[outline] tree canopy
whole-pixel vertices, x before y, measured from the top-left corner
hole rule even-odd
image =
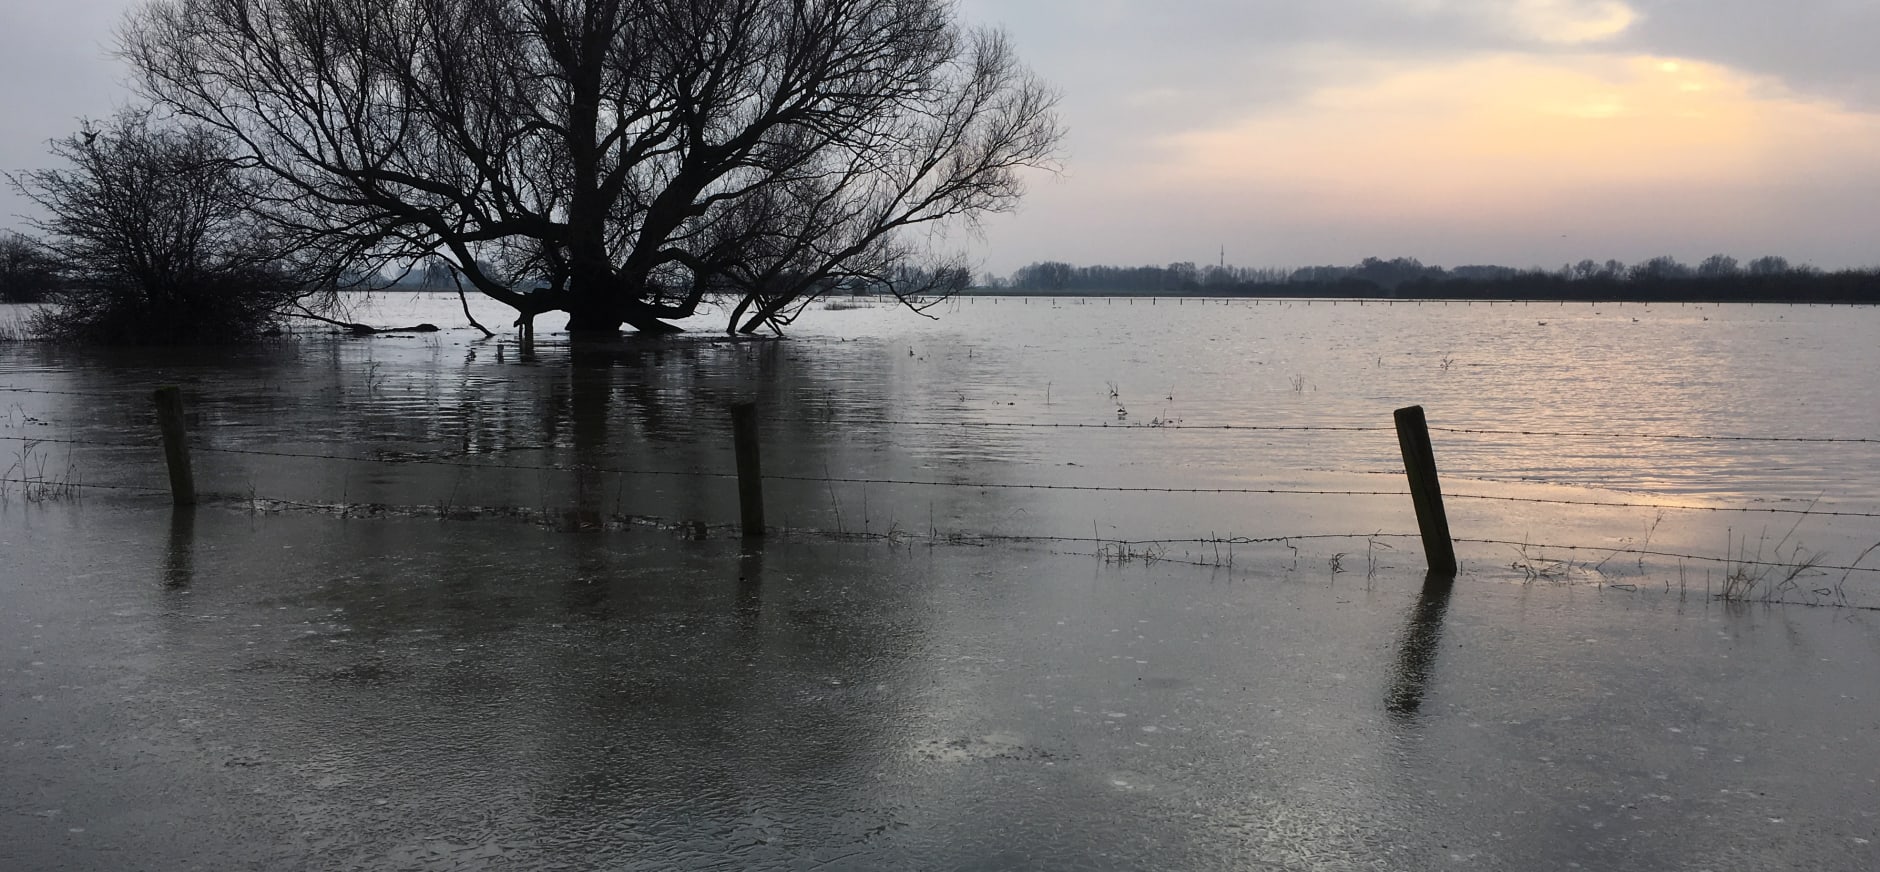
[[[663,331],[709,302],[725,307],[731,330],[783,325],[820,292],[863,283],[910,299],[957,284],[966,271],[921,246],[922,237],[1016,205],[1024,169],[1052,166],[1061,133],[1053,108],[1056,96],[1021,64],[1002,34],[960,26],[949,0],[156,0],[128,18],[122,44],[148,97],[228,136],[246,163],[270,181],[261,209],[328,262],[353,264],[444,255],[473,287],[516,308],[521,318],[566,310],[572,332]]]
[[[256,194],[226,139],[211,129],[154,123],[148,111],[129,109],[103,122],[87,122],[79,132],[51,143],[50,151],[70,166],[9,175],[14,186],[49,215],[29,222],[41,234],[42,268],[56,271],[45,295],[59,305],[41,311],[33,328],[43,336],[118,344],[236,342],[254,338],[275,324],[283,307],[318,287],[289,262],[281,240],[251,213]]]

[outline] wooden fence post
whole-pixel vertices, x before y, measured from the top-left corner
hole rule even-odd
[[[1433,575],[1454,576],[1458,568],[1442,496],[1424,409],[1419,405],[1395,411],[1395,421],[1429,570]]]
[[[742,533],[745,538],[762,538],[765,534],[765,524],[756,407],[754,403],[739,403],[731,407],[740,500]]]
[[[192,506],[196,504],[196,495],[186,437],[186,421],[180,390],[177,386],[156,389],[153,395],[166,458],[174,505],[181,506]]]

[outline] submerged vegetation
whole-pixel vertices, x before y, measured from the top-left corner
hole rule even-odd
[[[547,311],[567,312],[571,333],[666,332],[710,302],[727,312],[731,332],[781,327],[821,294],[864,286],[911,300],[963,287],[970,275],[952,255],[927,251],[918,240],[1016,205],[1024,169],[1053,166],[1061,131],[1054,113],[1055,94],[1024,67],[1000,32],[963,27],[948,0],[863,0],[838,3],[573,0],[557,3],[492,0],[433,3],[284,0],[157,0],[130,14],[121,46],[140,88],[156,105],[240,143],[239,158],[265,183],[264,210],[325,262],[379,266],[442,256],[467,286],[513,307],[524,325]]]
[[[33,223],[42,238],[7,240],[11,300],[52,303],[31,315],[27,332],[48,339],[111,344],[214,344],[252,340],[276,324],[284,307],[313,289],[303,270],[289,262],[290,249],[253,214],[258,195],[228,141],[205,129],[156,124],[147,110],[125,110],[105,123],[87,122],[78,133],[53,142],[50,150],[70,168],[30,171],[9,177],[16,188],[49,214]]]
[[[0,503],[5,503],[16,493],[28,503],[37,503],[77,497],[79,485],[75,481],[75,469],[69,457],[64,469],[48,472],[49,455],[40,448],[44,444],[40,440],[26,439],[19,442],[8,465],[0,473]]]
[[[717,307],[731,332],[779,331],[824,294],[869,292],[921,309],[971,283],[961,255],[934,249],[947,233],[1017,205],[1027,169],[1053,169],[1061,135],[1053,90],[1030,73],[998,30],[964,27],[949,0],[864,0],[839,3],[570,0],[564,3],[474,0],[447,4],[318,0],[156,0],[128,14],[118,46],[147,105],[53,143],[52,155],[69,166],[8,177],[51,217],[30,223],[40,239],[8,238],[0,248],[0,293],[8,302],[54,302],[32,326],[44,338],[119,343],[243,341],[268,333],[285,316],[334,321],[306,299],[341,288],[369,288],[416,268],[445,267],[452,285],[511,305],[525,330],[544,312],[567,312],[571,335],[676,332],[672,322]]]

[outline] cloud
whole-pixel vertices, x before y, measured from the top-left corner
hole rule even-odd
[[[1192,0],[1155,3],[1120,0],[962,0],[965,19],[1009,27],[1022,51],[1047,77],[1096,101],[1114,94],[1179,90],[1196,106],[1238,110],[1292,100],[1344,74],[1294,62],[1307,50],[1343,49],[1350,55],[1388,62],[1499,53],[1541,54],[1595,50],[1621,54],[1689,58],[1772,78],[1791,89],[1880,110],[1880,53],[1872,50],[1873,35],[1880,32],[1880,2],[1853,0],[1458,0]]]
[[[1764,171],[1776,142],[1863,126],[1848,113],[1818,104],[1759,97],[1759,83],[1713,65],[1653,58],[1613,58],[1601,55],[1537,58],[1499,54],[1440,65],[1411,67],[1362,85],[1325,88],[1295,105],[1222,127],[1185,131],[1160,138],[1169,158],[1155,175],[1156,183],[1216,183],[1223,180],[1312,180],[1328,189],[1349,188],[1363,200],[1382,192],[1392,208],[1425,207],[1460,195],[1480,203],[1587,184],[1679,183]]]
[[[1572,0],[1517,0],[1517,2],[1496,5],[1506,9],[1511,23],[1518,33],[1543,42],[1576,45],[1610,40],[1626,32],[1638,20],[1638,14],[1627,4],[1619,2]]]
[[[1880,3],[1869,0],[1051,0],[959,0],[964,20],[1006,26],[1023,58],[1063,90],[1070,162],[1064,178],[1038,179],[1020,217],[993,219],[987,230],[1011,259],[1166,260],[1196,239],[1263,239],[1266,262],[1290,263],[1392,251],[1433,260],[1468,246],[1473,258],[1525,261],[1521,246],[1544,226],[1571,225],[1571,247],[1587,256],[1628,256],[1619,244],[1658,246],[1656,240],[1736,238],[1827,262],[1858,260],[1872,245],[1855,237],[1879,221],[1880,55],[1869,45],[1880,30]],[[8,0],[0,3],[0,102],[9,108],[0,168],[43,164],[45,140],[71,131],[76,115],[102,116],[130,95],[116,85],[123,73],[107,55],[117,17],[133,0]],[[0,186],[0,222],[22,206]]]
[[[1245,262],[1295,263],[1385,253],[1526,263],[1584,256],[1643,257],[1669,250],[1696,256],[1725,248],[1780,250],[1827,263],[1857,262],[1868,249],[1858,229],[1880,220],[1880,208],[1864,200],[1880,187],[1880,55],[1861,44],[1880,31],[1880,3],[1836,0],[1392,0],[1187,0],[1177,3],[1059,0],[964,0],[967,16],[1009,25],[1024,56],[1065,89],[1071,153],[1068,177],[1038,184],[1023,217],[992,228],[1000,249],[1085,260],[1163,260],[1197,240],[1260,240]],[[1092,229],[1088,215],[1111,216]]]
[[[1346,262],[1368,255],[1411,255],[1446,263],[1491,261],[1552,265],[1585,257],[1639,259],[1669,251],[1690,259],[1718,251],[1780,252],[1830,265],[1854,263],[1865,249],[1859,238],[1880,214],[1870,198],[1880,185],[1880,118],[1724,66],[1685,58],[1579,53],[1539,55],[1501,53],[1433,63],[1404,63],[1360,81],[1323,87],[1298,100],[1223,123],[1162,132],[1149,141],[1154,157],[1124,177],[1074,177],[1066,186],[1041,185],[1037,206],[1055,215],[1111,215],[1112,219],[1069,242],[1040,227],[1019,232],[1021,243],[1071,260],[1167,260],[1165,253],[1225,241],[1248,263]],[[1327,50],[1321,64],[1365,63],[1341,51]]]
[[[1789,0],[1779,3],[1766,0],[1706,0],[1700,4],[1680,0],[1635,0],[1641,19],[1622,42],[1628,49],[1699,59],[1776,79],[1789,89],[1828,98],[1869,111],[1880,111],[1880,52],[1874,51],[1874,36],[1880,33],[1880,3],[1863,0]]]

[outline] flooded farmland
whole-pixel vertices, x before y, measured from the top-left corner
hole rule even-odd
[[[304,338],[249,352],[78,351],[0,344],[0,466],[13,465],[1,511],[0,868],[503,868],[1862,869],[1876,863],[1880,705],[1873,692],[1880,582],[1880,405],[1872,401],[1880,312],[1849,308],[958,298],[924,318],[868,304],[811,312],[786,342],[637,341],[575,366],[549,335],[531,351],[456,327],[455,298],[387,296],[370,303],[371,321],[446,325],[427,337]],[[1427,584],[1390,412],[1425,406],[1463,569],[1453,585]],[[770,535],[760,547],[741,542],[728,406],[757,403]],[[172,511],[148,392],[183,387],[201,507]]]

